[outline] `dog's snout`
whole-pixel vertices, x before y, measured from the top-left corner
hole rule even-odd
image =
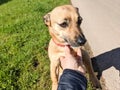
[[[86,39],[84,35],[82,35],[84,34],[80,35],[77,41],[81,46],[85,44],[86,43]]]

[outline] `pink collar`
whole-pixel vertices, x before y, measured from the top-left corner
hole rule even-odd
[[[58,43],[53,39],[52,39],[54,43],[58,46],[63,47],[65,47],[65,45]]]

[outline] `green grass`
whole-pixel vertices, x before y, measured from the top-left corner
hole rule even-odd
[[[43,17],[47,12],[51,10],[58,5],[67,4],[69,3],[69,0],[0,0],[0,90],[50,90],[51,88],[51,82],[49,73],[49,60],[47,54],[46,48],[47,48],[50,37],[47,29],[43,22]]]

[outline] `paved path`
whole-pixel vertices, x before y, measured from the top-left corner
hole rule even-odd
[[[105,78],[104,79],[106,86],[106,90],[120,90],[120,0],[71,0],[71,2],[74,6],[79,8],[80,14],[83,18],[82,28],[85,35],[88,40],[90,46],[92,50],[94,56],[98,65],[99,71],[99,76],[103,78]]]

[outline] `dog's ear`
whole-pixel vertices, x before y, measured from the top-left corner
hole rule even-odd
[[[79,12],[79,8],[75,7],[76,11]]]
[[[82,18],[79,13],[79,8],[75,7],[76,10],[79,16],[78,19],[78,24],[80,25],[81,24],[83,19]]]
[[[79,12],[79,8],[77,7],[75,7],[76,11]]]
[[[51,13],[47,13],[43,18],[44,22],[46,26],[50,26],[51,25],[50,14]]]

